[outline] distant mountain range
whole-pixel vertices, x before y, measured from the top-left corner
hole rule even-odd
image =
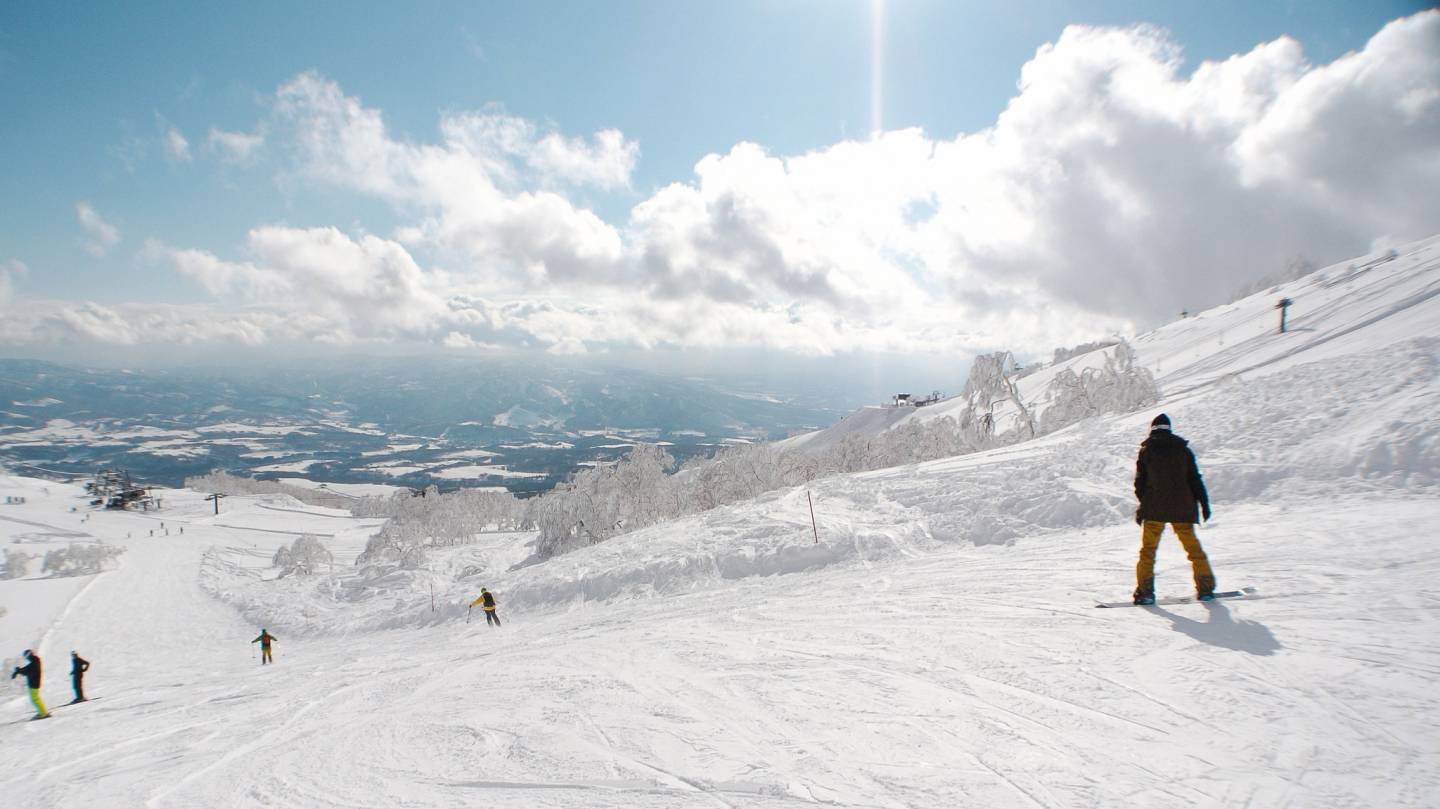
[[[269,478],[294,477],[341,482],[381,482],[412,486],[495,485],[520,493],[546,490],[581,465],[616,459],[637,442],[665,443],[677,459],[710,452],[723,443],[773,439],[831,423],[853,405],[839,396],[767,390],[757,385],[531,360],[428,358],[359,358],[325,367],[222,373],[194,369],[141,371],[82,368],[39,361],[0,359],[0,460],[32,474],[84,476],[104,466],[121,466],[143,481],[178,486],[184,477],[217,469]]]

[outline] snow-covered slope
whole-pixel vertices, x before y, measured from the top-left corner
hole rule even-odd
[[[1299,364],[1379,350],[1405,339],[1440,335],[1440,236],[1388,250],[1333,265],[1218,308],[1173,322],[1137,338],[1133,344],[1139,364],[1151,370],[1168,399],[1223,381],[1278,372]],[[922,408],[881,406],[863,408],[829,428],[789,438],[780,445],[814,451],[825,449],[852,435],[874,435],[909,422],[959,416],[968,404],[963,397],[955,396]],[[1044,411],[1044,392],[1060,371],[1100,367],[1114,349],[1101,349],[1037,369],[1016,380],[1021,397],[1036,413]],[[996,407],[997,433],[1013,428],[1016,411],[1004,402]],[[1280,299],[1291,299],[1286,334],[1278,333]]]
[[[1159,374],[1168,398],[1148,411],[1087,421],[1039,440],[974,455],[838,478],[688,518],[518,570],[526,538],[507,534],[432,555],[429,569],[362,583],[349,571],[371,524],[326,510],[228,497],[217,518],[198,493],[170,493],[164,515],[89,513],[74,487],[0,477],[0,494],[27,499],[0,509],[0,541],[37,548],[95,537],[126,547],[119,569],[89,578],[0,581],[0,652],[37,647],[48,661],[47,700],[65,702],[64,656],[73,648],[95,662],[86,690],[100,698],[30,724],[20,690],[0,705],[16,722],[0,725],[0,795],[29,807],[355,807],[509,805],[533,807],[1370,806],[1433,806],[1440,795],[1440,718],[1431,693],[1440,668],[1440,584],[1430,529],[1440,517],[1440,256],[1435,239],[1342,278],[1342,267],[1162,328],[1135,341],[1143,362]],[[1200,533],[1223,587],[1256,586],[1257,599],[1152,609],[1093,610],[1092,600],[1124,598],[1132,586],[1137,539],[1130,488],[1135,446],[1161,408],[1197,449],[1217,515]],[[269,555],[303,531],[330,536],[337,573],[275,581]],[[1188,591],[1188,566],[1177,544],[1166,538],[1158,571],[1161,594]],[[502,628],[467,622],[465,606],[483,584],[500,596]],[[261,623],[280,638],[274,667],[257,666],[250,644]],[[1294,298],[1289,335],[1273,334],[1278,296]]]

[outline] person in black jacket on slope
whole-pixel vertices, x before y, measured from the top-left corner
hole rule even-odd
[[[42,679],[42,659],[31,650],[27,649],[23,653],[28,662],[25,666],[15,668],[11,676],[12,681],[16,676],[25,676],[30,698],[37,711],[36,718],[48,718],[50,714],[43,701],[40,694]]]
[[[75,696],[71,704],[87,701],[83,691],[83,677],[90,667],[90,663],[79,656],[77,652],[72,650],[72,666],[71,670],[72,686]]]
[[[1155,604],[1154,577],[1155,556],[1166,523],[1170,523],[1185,550],[1192,565],[1194,582],[1199,600],[1212,600],[1216,582],[1207,557],[1193,529],[1199,515],[1208,521],[1211,516],[1209,498],[1194,455],[1186,440],[1172,433],[1170,417],[1162,413],[1152,421],[1150,435],[1141,445],[1137,460],[1135,491],[1139,503],[1135,518],[1143,529],[1137,572],[1137,587],[1134,594],[1134,604]]]

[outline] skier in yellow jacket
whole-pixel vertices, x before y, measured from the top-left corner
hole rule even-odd
[[[495,598],[487,589],[482,587],[480,596],[472,602],[471,607],[479,605],[483,605],[488,625],[499,627],[501,625],[498,616]]]

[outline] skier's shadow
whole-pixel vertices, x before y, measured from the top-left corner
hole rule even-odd
[[[1157,607],[1148,608],[1172,621],[1172,628],[1197,640],[1211,645],[1263,656],[1272,655],[1283,647],[1268,627],[1258,622],[1249,620],[1235,620],[1227,607],[1218,600],[1204,603],[1208,613],[1208,621],[1201,622]]]

